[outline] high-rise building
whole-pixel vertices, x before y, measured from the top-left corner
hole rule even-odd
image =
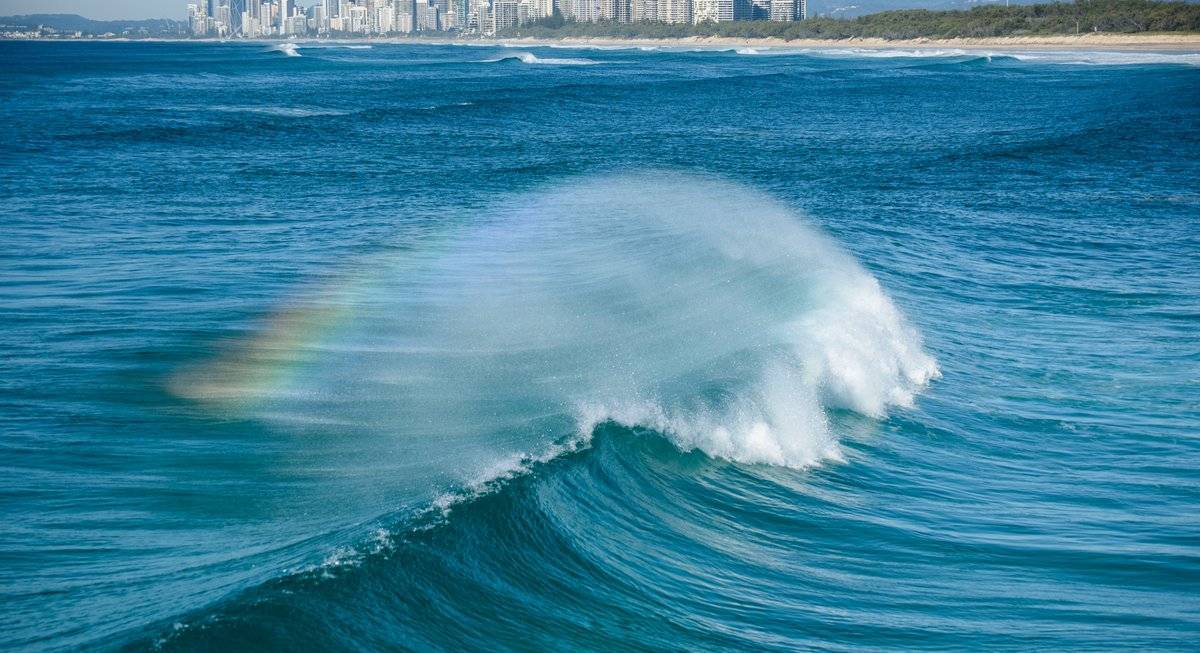
[[[243,33],[244,29],[242,23],[242,15],[246,8],[246,0],[228,0],[229,11],[231,20],[230,29],[232,34],[239,35]]]
[[[635,22],[653,22],[658,20],[658,4],[659,0],[632,0],[632,20]]]
[[[658,0],[658,21],[666,23],[689,23],[692,19],[692,0]]]
[[[496,0],[493,4],[493,33],[497,33],[507,29],[515,28],[519,23],[518,3],[517,0]]]
[[[422,29],[421,20],[420,16],[418,14],[418,7],[417,0],[403,0],[408,6],[407,14],[409,17],[408,24],[409,28],[408,33],[414,33]]]
[[[633,21],[633,7],[632,0],[600,0],[599,7],[599,18],[603,20],[627,23]]]
[[[732,20],[732,0],[692,0],[692,22],[695,24],[710,22],[723,22]]]
[[[467,29],[476,31],[480,33],[488,34],[492,33],[493,23],[491,17],[491,6],[489,0],[473,0],[467,23]]]
[[[307,8],[298,7],[297,0],[193,0],[187,7],[189,33],[198,36],[239,36],[247,38],[308,34],[326,35],[332,33],[378,34],[454,30],[491,34],[552,15],[558,10],[567,20],[586,21],[696,23],[747,20],[793,21],[807,18],[807,0],[309,0]]]
[[[531,19],[535,20],[552,16],[555,8],[555,0],[532,0],[531,5]]]
[[[189,28],[189,32],[194,36],[202,36],[206,35],[206,19],[207,17],[205,8],[203,4],[188,4],[187,9]]]
[[[792,21],[796,20],[795,4],[795,0],[771,0],[770,5],[770,9],[769,20],[773,21],[784,22]]]
[[[564,0],[564,5],[569,7],[568,15],[571,19],[582,22],[596,22],[602,19],[601,0]]]

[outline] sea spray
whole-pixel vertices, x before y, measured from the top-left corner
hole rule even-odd
[[[487,214],[476,216],[433,248],[369,264],[373,272],[309,299],[305,311],[287,313],[224,362],[187,373],[175,387],[182,393],[280,422],[326,424],[377,434],[385,449],[410,462],[423,461],[448,473],[476,475],[499,460],[539,453],[574,431],[584,436],[599,422],[610,421],[657,430],[681,447],[743,462],[805,467],[840,455],[825,412],[833,407],[882,418],[890,406],[905,406],[939,370],[875,279],[798,214],[763,194],[716,178],[659,171],[638,176],[615,175],[578,179],[502,202]]]
[[[280,43],[271,47],[269,51],[281,53],[288,57],[300,57],[302,56],[299,51],[299,47],[297,44],[289,42],[283,42],[285,43]]]
[[[575,66],[596,65],[601,63],[592,59],[580,58],[565,58],[541,57],[529,52],[521,52],[510,55],[481,61],[480,63],[489,63],[518,62],[526,64],[539,65],[554,65]]]

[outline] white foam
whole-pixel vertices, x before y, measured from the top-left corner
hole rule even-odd
[[[498,58],[483,60],[482,63],[497,63],[512,60],[518,60],[525,64],[540,65],[559,65],[572,66],[595,65],[601,63],[594,60],[582,58],[553,58],[539,57],[529,52],[521,52],[513,55]]]
[[[1146,65],[1167,64],[1200,66],[1200,53],[1186,52],[1085,51],[1081,50],[1025,51],[982,50],[953,48],[915,48],[911,49],[889,48],[765,48],[743,47],[735,51],[740,55],[761,56],[807,55],[840,58],[971,58],[984,57],[990,59],[1007,57],[1023,61],[1053,64],[1080,65]]]
[[[735,461],[802,468],[841,458],[833,411],[848,410],[877,420],[913,403],[915,395],[939,373],[936,363],[874,277],[794,211],[759,192],[720,179],[645,169],[637,174],[574,179],[497,204],[485,215],[455,220],[464,228],[440,244],[360,266],[367,275],[322,295],[337,308],[313,313],[346,316],[338,329],[314,343],[303,339],[317,319],[276,319],[280,331],[255,338],[251,351],[235,353],[214,369],[202,370],[173,386],[183,395],[246,409],[261,419],[297,425],[310,415],[312,427],[377,434],[359,440],[353,451],[369,467],[393,460],[414,493],[454,477],[468,488],[480,487],[586,443],[596,425],[608,421],[657,430],[681,448]],[[302,348],[304,364],[284,376],[275,371],[281,347]],[[328,446],[345,456],[335,439]]]
[[[351,115],[350,111],[308,107],[274,106],[248,106],[226,105],[207,106],[203,109],[225,113],[243,113],[285,117],[301,118],[327,116],[340,116]]]
[[[281,53],[289,57],[300,57],[299,48],[297,44],[289,42],[277,44],[271,47],[270,51]]]
[[[1200,66],[1200,53],[1188,52],[1148,52],[1114,51],[1030,51],[1026,52],[992,52],[990,56],[1010,56],[1018,60],[1045,63],[1097,66],[1114,65],[1118,66],[1131,65],[1179,65]]]
[[[724,388],[726,394],[711,402],[680,401],[678,396],[629,396],[581,403],[576,410],[580,431],[589,432],[599,423],[609,421],[663,432],[683,450],[699,449],[710,455],[746,463],[763,463],[801,468],[841,457],[836,434],[832,432],[827,411],[840,408],[878,419],[885,418],[892,407],[912,407],[916,394],[941,373],[934,359],[923,350],[920,336],[910,327],[875,279],[832,244],[797,220],[787,220],[778,208],[760,203],[745,206],[748,212],[762,212],[750,221],[735,220],[736,228],[752,235],[744,237],[726,227],[710,228],[706,238],[729,259],[752,269],[778,268],[819,299],[792,319],[763,330],[759,337],[772,344],[750,367],[751,374]],[[794,257],[815,266],[817,274],[790,272]],[[771,242],[750,242],[765,233],[773,234]],[[725,301],[710,296],[716,311]]]

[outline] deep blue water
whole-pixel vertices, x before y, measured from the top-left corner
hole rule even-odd
[[[1183,53],[755,52],[418,46],[272,48],[263,44],[1,43],[0,71],[0,648],[23,650],[626,650],[1195,649],[1200,625],[1200,55]]]

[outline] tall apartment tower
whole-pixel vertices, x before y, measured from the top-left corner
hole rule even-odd
[[[692,19],[692,0],[658,0],[658,21],[668,23],[690,23]]]
[[[600,19],[605,20],[626,23],[633,21],[633,0],[601,0],[600,5]]]
[[[659,0],[632,0],[632,13],[634,22],[653,22],[658,20],[658,4]]]

